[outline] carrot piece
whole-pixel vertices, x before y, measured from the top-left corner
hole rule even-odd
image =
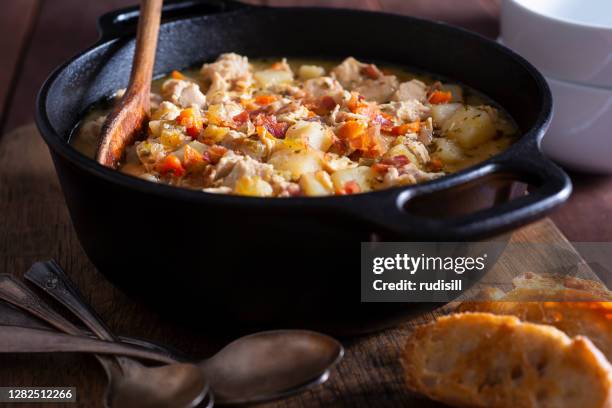
[[[182,110],[176,120],[178,124],[186,127],[186,133],[190,136],[195,139],[200,133],[203,127],[203,122],[198,112],[196,112],[194,108],[187,108]]]
[[[183,80],[187,79],[185,75],[184,75],[180,72],[176,70],[173,70],[171,73],[171,78],[179,80]]]
[[[184,166],[187,170],[194,171],[203,168],[206,163],[204,156],[195,149],[189,146],[190,145],[185,145],[184,150],[184,155],[183,160]]]
[[[350,147],[354,149],[358,149],[363,150],[367,149],[369,145],[366,131],[366,127],[364,123],[356,121],[346,121],[338,130],[338,137],[347,141]]]
[[[255,102],[260,105],[267,105],[277,100],[277,97],[274,95],[260,95],[255,97]]]
[[[217,145],[212,145],[204,154],[204,159],[209,162],[213,164],[214,164],[218,163],[220,159],[224,156],[227,151],[227,148]]]
[[[181,163],[180,159],[173,155],[169,155],[164,158],[159,166],[159,171],[162,175],[166,175],[170,174],[174,177],[181,177],[185,174],[185,170]]]
[[[420,127],[420,120],[416,120],[418,121],[407,123],[397,126],[393,127],[391,131],[392,135],[398,136],[407,134],[408,133],[416,133],[419,131]]]
[[[347,103],[347,106],[352,113],[361,113],[357,111],[359,111],[365,108],[367,108],[367,103],[363,102],[364,98],[364,97],[355,92],[353,92],[350,99]]]
[[[429,102],[433,104],[442,104],[450,102],[452,98],[452,94],[451,91],[444,91],[436,90],[431,94],[429,98]]]
[[[438,171],[442,170],[443,166],[443,165],[442,161],[438,158],[432,158],[429,164],[430,169],[433,171]]]
[[[276,62],[271,65],[271,69],[275,70],[279,70],[283,69],[284,65],[282,61],[278,61],[280,62]]]

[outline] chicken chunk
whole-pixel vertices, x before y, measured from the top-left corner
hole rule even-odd
[[[409,163],[399,168],[390,167],[386,173],[385,173],[381,187],[388,188],[396,186],[409,185],[434,179],[443,176],[445,173],[430,173],[422,170],[412,163]]]
[[[241,88],[245,88],[249,86],[252,81],[252,76],[249,63],[247,57],[232,53],[227,53],[219,56],[219,57],[214,63],[204,64],[200,71],[203,79],[211,81],[211,83],[215,83],[215,76],[217,75],[232,86],[237,86]]]
[[[393,101],[389,103],[381,105],[380,107],[382,111],[396,117],[401,120],[407,122],[414,122],[418,120],[427,118],[430,115],[431,109],[420,102],[415,100],[411,100],[407,101]]]
[[[385,76],[382,76],[377,79],[365,79],[352,89],[366,98],[366,100],[381,103],[388,102],[396,92],[399,86],[399,82],[396,76],[392,75]]]
[[[397,90],[393,96],[393,100],[398,101],[411,101],[415,100],[421,102],[425,102],[427,98],[427,85],[419,80],[413,79],[413,80],[400,84]]]
[[[201,108],[206,104],[206,97],[200,90],[199,85],[192,82],[178,79],[169,79],[162,84],[162,96],[167,100],[181,107],[189,107],[193,105]]]
[[[328,96],[332,98],[336,103],[340,103],[343,98],[344,90],[341,84],[335,79],[326,76],[307,80],[304,82],[303,89],[308,99],[317,100],[323,97]]]
[[[219,104],[228,100],[230,96],[229,93],[230,85],[219,73],[215,72],[212,75],[212,81],[206,95],[209,104]]]
[[[356,83],[362,81],[361,71],[367,65],[360,62],[352,57],[348,57],[339,65],[335,67],[332,71],[332,77],[339,81],[342,86],[349,89]]]

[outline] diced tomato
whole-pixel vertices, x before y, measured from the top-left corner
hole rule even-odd
[[[410,163],[410,161],[407,156],[403,155],[398,155],[390,158],[388,158],[382,161],[383,164],[386,164],[395,167],[401,167]]]
[[[358,184],[355,180],[351,180],[345,184],[344,189],[348,194],[353,194],[361,192],[361,190]]]
[[[185,80],[186,78],[182,73],[176,70],[173,70],[171,73],[171,78],[179,80]]]
[[[254,118],[253,123],[257,126],[264,126],[268,132],[270,132],[274,137],[279,138],[284,138],[287,130],[289,126],[289,124],[285,122],[277,122],[276,117],[272,115],[268,115],[261,113]]]
[[[406,123],[398,126],[393,127],[392,131],[391,132],[393,135],[398,136],[404,135],[408,133],[416,133],[419,131],[420,127],[420,121],[419,120],[410,123]]]
[[[391,115],[381,112],[382,113],[378,113],[372,121],[372,123],[381,125],[380,126],[382,131],[388,133],[392,132],[394,125]]]
[[[193,108],[187,108],[182,110],[176,120],[179,125],[185,126],[187,134],[193,138],[197,138],[201,131],[203,127],[203,122],[201,117],[199,113]]]
[[[320,106],[328,111],[330,111],[334,109],[337,104],[335,100],[330,96],[326,96],[321,97],[319,104]]]
[[[239,128],[245,124],[249,119],[249,113],[245,110],[238,114],[233,117],[232,120],[234,123],[236,128]]]
[[[362,69],[362,74],[370,78],[371,79],[377,79],[381,77],[382,76],[382,72],[375,66],[377,65],[369,64]]]
[[[163,175],[170,175],[174,177],[181,177],[185,174],[185,170],[181,163],[180,159],[173,155],[167,155],[163,160],[159,166],[158,171]]]
[[[429,102],[433,104],[442,104],[450,102],[452,98],[452,94],[451,91],[445,91],[435,90],[429,97]]]
[[[355,180],[351,180],[351,181],[346,182],[343,188],[338,191],[337,190],[337,194],[342,195],[355,194],[361,192],[361,190],[358,184]]]
[[[277,97],[274,95],[260,95],[255,97],[255,102],[260,105],[267,105],[277,100]]]
[[[388,164],[380,163],[376,163],[371,166],[371,168],[372,170],[378,173],[386,173],[391,166]]]

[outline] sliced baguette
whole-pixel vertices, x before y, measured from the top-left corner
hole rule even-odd
[[[513,315],[524,321],[555,326],[571,337],[583,335],[589,338],[606,357],[608,361],[612,361],[612,302],[597,301],[603,299],[612,299],[610,293],[604,285],[598,282],[578,278],[556,275],[526,273],[514,280],[515,289],[507,293],[494,288],[484,288],[476,298],[483,301],[473,301],[463,302],[456,311],[463,312],[484,312],[502,315]]]
[[[589,297],[593,300],[606,301],[612,301],[612,293],[602,282],[565,275],[559,274],[548,274],[546,273],[538,274],[531,272],[527,272],[514,278],[512,282],[515,289],[541,290],[544,296],[549,292],[563,293],[566,289],[569,296],[582,297]],[[557,300],[551,299],[541,298],[537,300]]]
[[[610,362],[612,359],[612,302],[595,302],[591,301],[581,302],[533,302],[493,301],[491,302],[470,302],[460,305],[458,311],[463,312],[483,312],[501,315],[511,315],[528,322],[551,325],[562,331],[571,337],[582,335],[588,337]]]
[[[562,332],[550,326],[521,322],[517,317],[503,316],[486,313],[460,313],[440,318],[436,321],[416,329],[407,341],[402,358],[408,388],[434,399],[458,407],[524,408],[612,408],[612,368],[606,359],[589,340],[581,336],[571,339]]]

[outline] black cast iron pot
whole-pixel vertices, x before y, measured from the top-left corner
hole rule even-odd
[[[146,182],[101,166],[68,146],[69,133],[87,107],[127,85],[134,45],[135,7],[111,13],[100,18],[101,40],[57,69],[43,85],[37,100],[37,123],[51,153],[79,241],[95,266],[118,286],[179,317],[210,316],[216,323],[242,330],[254,327],[286,326],[320,328],[335,332],[364,331],[390,324],[400,318],[436,307],[430,303],[360,303],[359,276],[360,242],[375,240],[412,241],[416,240],[465,241],[498,235],[540,218],[567,199],[572,188],[567,176],[540,153],[539,144],[551,118],[551,95],[543,78],[529,63],[506,48],[473,33],[439,23],[383,13],[312,8],[267,8],[217,1],[167,3],[159,38],[155,71],[159,74],[215,59],[222,52],[235,52],[252,57],[273,56],[354,57],[409,66],[457,80],[489,95],[512,115],[521,129],[522,138],[507,151],[465,171],[418,185],[350,196],[319,198],[256,198],[210,194]],[[531,185],[531,193],[516,197],[512,193],[518,182]]]

